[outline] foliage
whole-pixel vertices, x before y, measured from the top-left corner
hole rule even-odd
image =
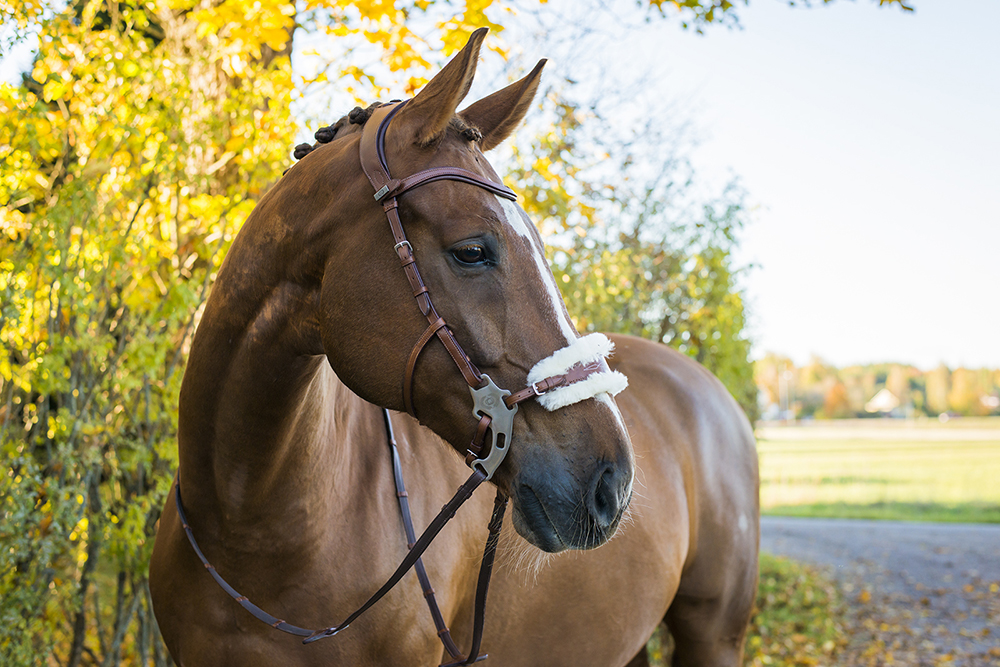
[[[770,665],[777,667],[795,667],[832,663],[848,643],[844,623],[845,606],[836,585],[828,576],[811,567],[761,552],[758,592],[744,650],[744,666],[751,667]],[[661,626],[647,647],[652,667],[663,667],[668,664],[672,645],[667,630]]]
[[[744,305],[732,256],[748,214],[740,188],[730,184],[720,195],[704,197],[698,192],[688,165],[672,151],[670,143],[652,124],[624,129],[625,136],[615,135],[608,121],[595,113],[585,121],[581,107],[557,96],[555,123],[526,147],[516,148],[511,180],[524,196],[526,210],[546,234],[553,272],[580,330],[628,333],[664,342],[692,357],[713,371],[733,394],[751,419],[757,418],[757,393],[749,360],[750,344],[746,334]]]
[[[649,5],[660,13],[665,15],[669,9],[674,10],[681,18],[682,27],[692,28],[699,32],[708,24],[717,23],[728,25],[738,25],[737,8],[740,4],[738,0],[649,0]],[[894,5],[905,11],[915,10],[906,0],[878,0],[879,6]],[[813,3],[809,0],[798,0],[802,5],[809,6]],[[822,0],[822,4],[829,4],[835,0]],[[795,0],[789,0],[789,5],[796,6]],[[748,5],[750,0],[743,0],[743,5]]]
[[[21,86],[0,85],[0,408],[0,455],[7,465],[0,479],[0,651],[5,664],[166,663],[152,616],[145,576],[155,525],[176,462],[175,405],[188,345],[207,291],[232,238],[259,197],[288,165],[295,129],[287,104],[329,80],[348,93],[371,101],[391,84],[412,93],[426,78],[427,69],[462,44],[473,27],[489,25],[501,31],[486,12],[502,4],[493,0],[310,0],[296,4],[281,0],[79,0],[69,3],[34,0],[0,0],[5,47],[29,34],[38,34],[37,59]],[[725,370],[742,352],[742,304],[735,292],[729,257],[744,209],[735,190],[721,196],[676,230],[666,217],[621,228],[628,239],[597,233],[611,208],[598,208],[604,192],[613,206],[630,211],[626,198],[643,193],[584,185],[569,227],[595,231],[595,247],[580,246],[562,237],[560,278],[579,270],[588,292],[602,287],[604,267],[619,266],[633,293],[653,289],[636,322],[685,349],[739,384],[739,369]],[[333,56],[302,76],[290,70],[291,39],[307,29],[325,38]],[[673,3],[694,22],[719,21],[706,2]],[[603,326],[614,309],[604,302],[587,304],[584,328]],[[636,281],[646,250],[673,273]],[[660,186],[635,200],[653,212],[673,192]],[[638,231],[641,227],[677,235],[669,246]],[[538,176],[521,173],[524,189],[548,187]],[[722,342],[710,335],[712,317],[720,324]],[[601,264],[605,250],[621,262]]]
[[[775,407],[786,404],[795,418],[811,417],[828,419],[878,416],[882,413],[869,413],[865,404],[882,389],[888,389],[901,403],[896,416],[921,416],[957,415],[980,417],[992,414],[1000,415],[1000,369],[951,369],[943,365],[926,372],[908,364],[888,363],[861,365],[836,368],[817,358],[802,366],[796,366],[790,359],[769,353],[755,363],[754,376],[764,402]]]
[[[173,12],[186,7],[87,3],[42,21],[39,54],[23,86],[0,89],[0,145],[2,149],[0,282],[3,298],[0,392],[3,401],[1,454],[9,467],[0,484],[4,528],[0,534],[1,651],[14,664],[119,660],[163,663],[165,657],[155,632],[145,579],[155,525],[176,462],[175,407],[185,352],[197,313],[227,245],[263,187],[279,176],[292,123],[285,106],[268,102],[286,97],[292,84],[287,59],[263,63],[263,48],[281,46],[285,14],[277,9],[254,36],[237,30],[228,38],[207,38],[215,14],[202,10],[181,21]]]
[[[68,6],[22,2],[9,11],[34,19],[39,38],[38,55],[22,86],[0,87],[0,340],[0,455],[8,466],[0,481],[0,649],[5,665],[166,662],[151,612],[145,576],[156,523],[176,463],[175,408],[185,356],[201,305],[226,249],[256,200],[287,166],[295,127],[287,107],[296,90],[287,53],[295,23],[295,6],[278,0],[225,0],[221,2],[85,0]],[[344,37],[364,39],[395,55],[392,66],[403,70],[422,63],[418,50],[432,48],[390,27],[407,17],[391,4],[329,2],[326,11],[345,15]],[[469,2],[464,17],[473,22],[491,2]]]
[[[746,645],[745,662],[750,665],[798,666],[815,665],[831,660],[846,645],[847,639],[841,618],[845,610],[838,590],[831,580],[810,567],[779,557],[761,553],[760,576],[757,603]]]

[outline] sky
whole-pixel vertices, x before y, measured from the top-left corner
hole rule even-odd
[[[587,55],[623,73],[647,67],[665,106],[678,106],[700,140],[689,154],[701,178],[720,185],[738,176],[754,207],[753,222],[744,232],[737,261],[754,266],[743,277],[756,358],[773,351],[805,363],[813,354],[835,365],[889,361],[911,363],[926,369],[939,364],[1000,367],[1000,37],[1000,0],[911,0],[917,11],[908,13],[867,0],[841,1],[809,8],[791,8],[780,0],[755,0],[747,7],[738,6],[741,28],[708,27],[703,35],[681,29],[671,17],[627,30],[614,46]],[[23,48],[0,61],[0,78],[11,81],[32,55]],[[562,73],[585,72],[583,61],[559,64]],[[621,0],[612,6],[635,12],[632,0]],[[526,52],[529,63],[551,54]],[[527,49],[546,49],[538,40]]]
[[[708,28],[703,36],[660,21],[628,35],[628,62],[659,62],[657,78],[665,99],[685,99],[702,141],[690,154],[702,177],[722,181],[736,174],[756,207],[751,225],[745,230],[738,260],[756,266],[745,275],[755,357],[774,351],[804,363],[814,354],[835,365],[888,361],[911,363],[926,369],[939,364],[1000,367],[1000,37],[1000,3],[995,0],[912,0],[917,11],[908,13],[865,0],[794,9],[777,0],[757,0],[740,11],[742,29]]]

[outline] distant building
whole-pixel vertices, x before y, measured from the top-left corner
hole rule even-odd
[[[891,392],[887,389],[883,388],[870,400],[865,405],[865,410],[870,413],[880,413],[887,414],[891,413],[900,406],[900,400]]]

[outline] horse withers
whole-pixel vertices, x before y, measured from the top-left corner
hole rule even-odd
[[[383,583],[407,554],[381,408],[390,408],[415,524],[426,527],[469,473],[463,457],[481,467],[469,443],[483,422],[468,388],[489,383],[523,394],[500,440],[476,433],[485,450],[506,453],[488,481],[512,500],[489,594],[483,647],[493,665],[642,665],[648,637],[664,619],[675,640],[674,665],[738,666],[756,588],[759,523],[757,460],[751,427],[723,386],[697,363],[659,344],[627,336],[578,337],[545,262],[540,236],[483,156],[518,126],[535,96],[543,62],[523,79],[456,113],[472,81],[485,30],[481,31],[408,103],[343,119],[333,126],[331,140],[307,154],[263,197],[236,239],[219,273],[193,343],[179,401],[179,481],[188,528],[200,544],[201,559],[189,543],[173,492],[164,507],[149,570],[156,619],[172,656],[179,665],[434,665],[448,661],[416,577],[408,574],[371,609],[335,636],[308,644],[259,622],[212,580],[217,574],[245,599],[289,625],[323,629],[341,621]],[[422,557],[443,617],[459,647],[472,641],[476,583],[493,499],[483,489],[463,506]],[[392,186],[372,193],[381,178],[379,162]],[[485,429],[499,432],[498,412]],[[372,158],[366,142],[383,146]]]

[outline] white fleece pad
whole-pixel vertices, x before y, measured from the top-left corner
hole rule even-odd
[[[604,359],[611,355],[615,346],[604,334],[594,333],[578,339],[569,345],[556,351],[548,357],[538,362],[529,372],[527,380],[530,385],[550,377],[563,374],[576,364],[585,364]],[[538,397],[539,403],[548,410],[552,411],[593,397],[603,392],[616,395],[626,388],[628,384],[627,378],[621,372],[608,370],[591,374],[584,380],[552,390]]]

